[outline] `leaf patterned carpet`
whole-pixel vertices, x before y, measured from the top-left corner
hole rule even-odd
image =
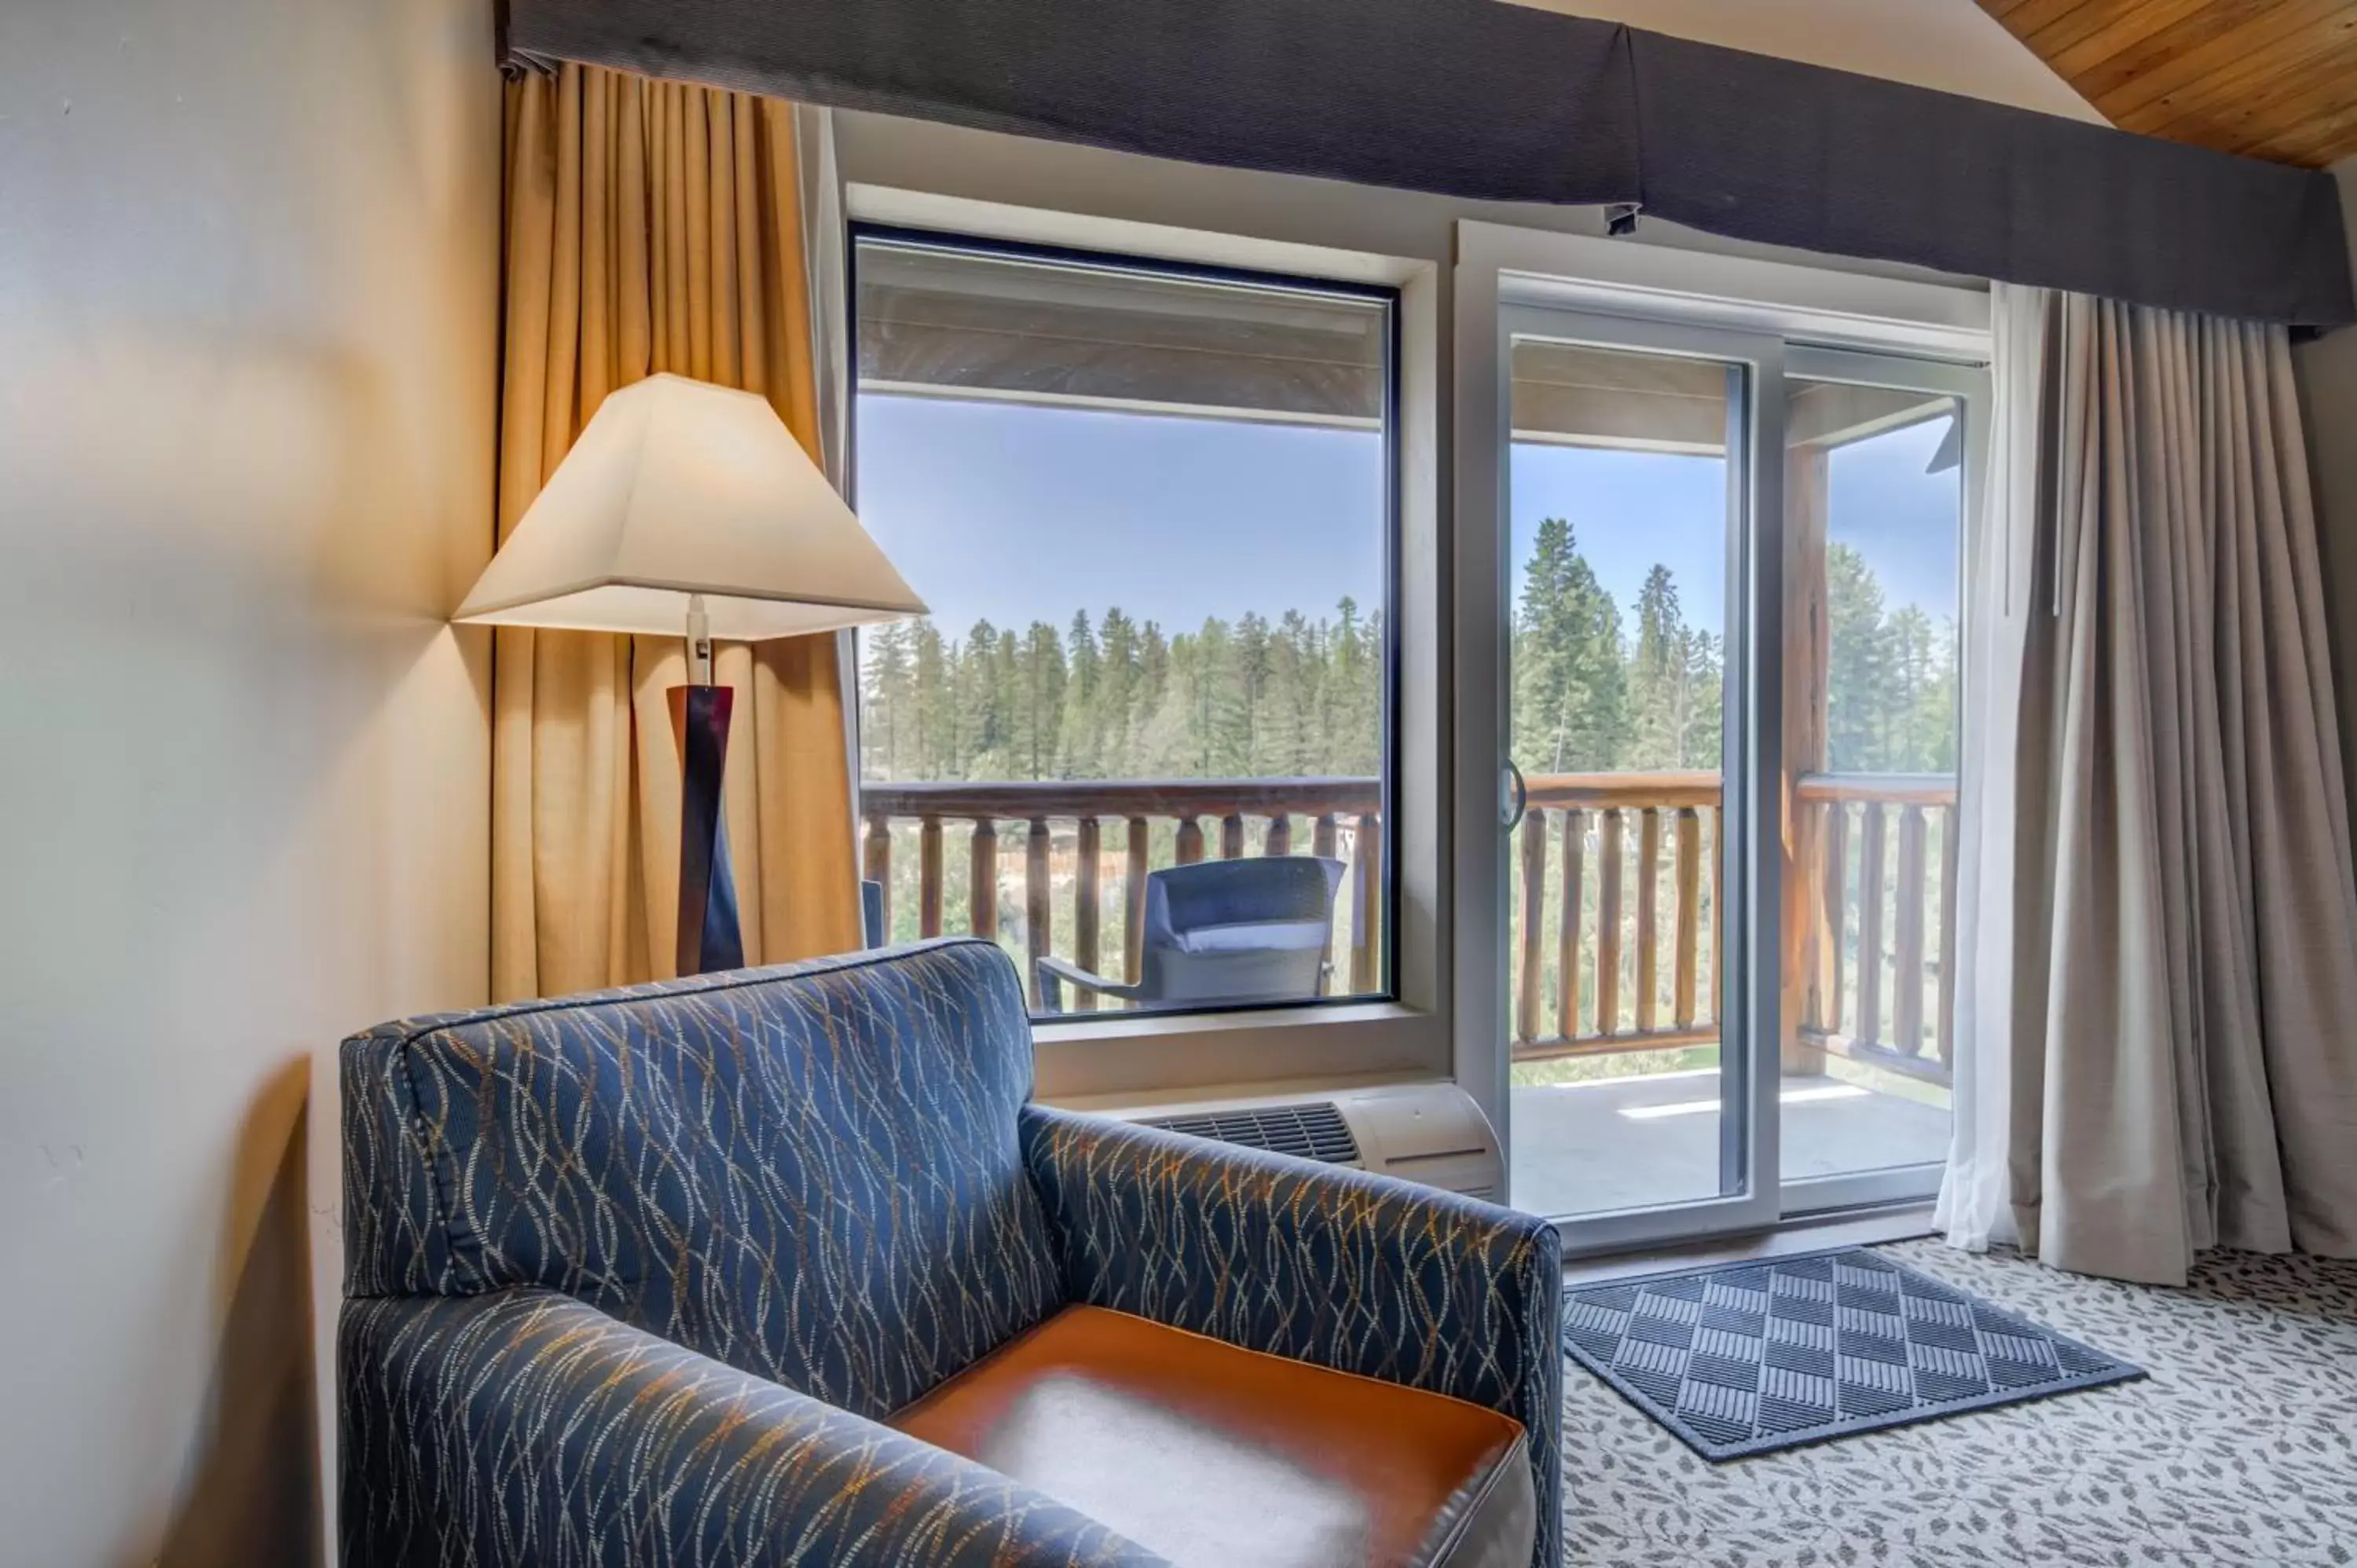
[[[1566,1563],[1579,1568],[1654,1564],[1768,1568],[1862,1564],[2357,1564],[2357,1262],[2217,1253],[2181,1292],[2069,1276],[2007,1254],[1976,1257],[1926,1240],[1876,1250],[2149,1369],[2148,1380],[1712,1466],[1573,1361],[1566,1366]]]

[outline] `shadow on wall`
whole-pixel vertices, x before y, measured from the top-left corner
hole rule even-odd
[[[230,1565],[293,1565],[314,1562],[321,1499],[314,1377],[307,1182],[308,1062],[299,1058],[285,1064],[265,1084],[241,1127],[227,1223],[219,1253],[212,1316],[219,1327],[202,1425],[188,1446],[196,1459],[180,1489],[180,1500],[155,1561],[156,1568],[226,1568]]]

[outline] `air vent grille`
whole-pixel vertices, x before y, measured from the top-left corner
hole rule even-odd
[[[1333,1164],[1355,1164],[1361,1160],[1360,1149],[1337,1106],[1330,1101],[1166,1117],[1143,1121],[1144,1124],[1238,1145],[1273,1151]]]

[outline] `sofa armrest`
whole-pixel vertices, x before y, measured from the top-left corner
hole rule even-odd
[[[500,1568],[616,1568],[654,1562],[686,1568],[820,1563],[936,1568],[1007,1564],[1145,1568],[1161,1561],[1084,1516],[987,1468],[628,1326],[571,1297],[537,1289],[470,1296],[349,1299],[340,1327],[342,1563],[345,1568],[414,1568],[457,1563]]]
[[[1026,1164],[1059,1240],[1070,1300],[1120,1310],[1247,1348],[1458,1398],[1512,1415],[1529,1433],[1540,1519],[1539,1565],[1554,1564],[1560,1556],[1560,1238],[1546,1220],[1403,1181],[1032,1104],[1021,1113]]]

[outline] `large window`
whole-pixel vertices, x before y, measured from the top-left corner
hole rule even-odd
[[[864,229],[856,234],[856,498],[864,521],[931,607],[928,618],[861,634],[859,714],[865,860],[894,940],[968,931],[994,937],[1021,965],[1036,1014],[1262,1005],[1388,994],[1392,920],[1384,842],[1391,768],[1394,295],[1384,290]]]

